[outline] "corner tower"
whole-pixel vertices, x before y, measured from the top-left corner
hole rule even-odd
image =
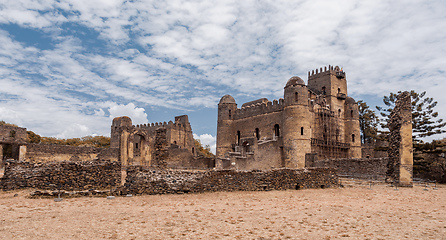
[[[346,75],[344,71],[337,66],[335,67],[329,65],[328,68],[326,67],[314,70],[308,73],[308,88],[317,94],[324,96],[327,102],[330,106],[333,111],[344,108],[344,101],[347,95],[347,86]]]
[[[308,105],[308,91],[307,87],[302,79],[298,77],[291,77],[288,81],[284,88],[284,98],[283,121],[283,148],[285,167],[294,168],[305,168],[305,154],[311,152],[311,143],[310,120]]]
[[[223,157],[226,152],[232,151],[232,141],[235,137],[235,134],[233,130],[233,121],[235,112],[237,109],[237,105],[235,99],[229,95],[224,95],[221,99],[218,105],[218,111],[217,134],[217,140],[216,157]]]

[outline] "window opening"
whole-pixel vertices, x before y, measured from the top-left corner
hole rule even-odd
[[[298,94],[299,93],[295,92],[295,102],[298,102]]]
[[[240,131],[237,131],[237,144],[241,143],[240,142]]]
[[[355,134],[352,134],[352,142],[355,142]]]
[[[229,118],[231,118],[231,110],[229,110]]]
[[[274,129],[274,133],[276,137],[279,137],[280,135],[280,129],[278,124],[275,124]]]
[[[260,139],[260,135],[259,130],[258,128],[255,129],[255,134],[258,141]]]
[[[301,135],[304,135],[304,127],[301,127]]]

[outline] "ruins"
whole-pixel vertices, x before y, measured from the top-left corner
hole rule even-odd
[[[371,157],[370,146],[361,146],[358,107],[354,99],[347,95],[346,73],[338,67],[329,66],[308,73],[308,85],[299,77],[290,78],[284,88],[284,98],[271,101],[265,98],[245,103],[239,109],[234,98],[229,95],[223,96],[218,105],[217,140],[216,158],[203,158],[196,150],[191,127],[187,115],[177,116],[174,122],[133,125],[132,120],[126,116],[114,118],[111,127],[110,148],[82,147],[30,143],[25,128],[9,125],[0,125],[0,189],[9,190],[29,187],[50,190],[60,189],[89,191],[93,189],[110,189],[116,194],[132,193],[143,194],[176,193],[215,191],[293,189],[338,186],[339,175],[382,181],[386,179],[401,186],[412,186],[412,152],[410,95],[404,93],[398,96],[398,100],[389,120],[390,136],[388,156]]]
[[[269,101],[265,98],[245,103],[239,109],[234,98],[228,94],[222,97],[218,106],[217,143],[217,167],[222,168],[248,169],[295,168],[311,167],[315,160],[320,159],[355,158],[361,158],[361,148],[358,107],[354,99],[347,95],[347,88],[346,73],[338,67],[329,66],[308,73],[308,86],[300,77],[293,77],[289,79],[284,88],[284,97],[278,100]]]

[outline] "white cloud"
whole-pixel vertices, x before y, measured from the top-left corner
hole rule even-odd
[[[131,118],[134,125],[135,124],[141,124],[146,123],[148,122],[147,118],[147,114],[146,114],[144,109],[136,107],[133,103],[130,103],[126,105],[113,103],[105,103],[107,104],[104,104],[109,106],[108,110],[110,114],[110,119],[112,119],[116,117],[127,116]]]

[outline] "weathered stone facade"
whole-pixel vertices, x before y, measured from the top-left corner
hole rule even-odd
[[[388,137],[389,143],[388,153],[389,157],[387,174],[388,180],[400,186],[406,186],[410,187],[413,186],[413,156],[412,133],[412,118],[411,97],[409,92],[405,91],[397,96],[397,100],[395,101],[395,105],[389,117],[387,124],[390,132]]]
[[[16,159],[24,159],[26,152],[26,148],[25,146],[28,140],[26,128],[19,127],[7,125],[0,125],[0,160],[9,158]]]
[[[284,167],[293,168],[305,168],[305,158],[329,159],[340,158],[361,158],[361,152],[358,107],[353,98],[347,96],[347,85],[345,73],[338,67],[329,66],[312,72],[308,74],[308,85],[299,77],[290,78],[284,88],[284,98],[272,102],[265,98],[243,104],[241,108],[237,108],[237,104],[232,96],[226,95],[222,97],[218,106],[217,145],[217,167],[221,168],[246,169],[267,169]]]
[[[182,166],[176,166],[175,161],[169,161],[177,155],[181,155],[186,160],[193,158],[196,153],[194,146],[194,141],[191,127],[187,115],[175,117],[175,122],[169,121],[169,122],[138,125],[132,125],[132,120],[128,117],[118,117],[114,119],[111,128],[111,148],[118,149],[119,160],[124,167],[132,165],[153,166],[164,168],[168,167],[173,168]]]

